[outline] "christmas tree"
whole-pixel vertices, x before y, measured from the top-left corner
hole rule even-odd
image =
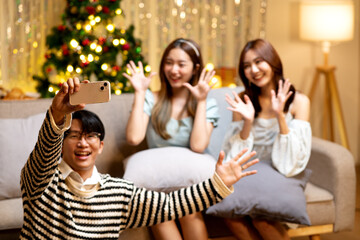
[[[141,40],[134,38],[134,26],[124,29],[124,15],[120,5],[121,0],[67,0],[66,8],[62,18],[62,24],[51,29],[51,33],[46,38],[47,51],[45,55],[46,59],[41,69],[42,75],[33,76],[33,79],[38,80],[37,90],[41,95],[41,97],[53,97],[62,84],[70,77],[78,77],[82,80],[87,78],[91,81],[103,80],[107,80],[111,82],[112,93],[119,94],[126,92],[132,92],[133,90],[128,80],[122,76],[123,71],[127,71],[126,65],[131,59],[135,62],[141,61],[145,67],[145,72],[150,72],[150,67],[144,62],[144,58],[141,54]]]

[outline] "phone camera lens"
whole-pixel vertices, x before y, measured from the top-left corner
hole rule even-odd
[[[105,81],[104,86],[107,86],[107,83]]]
[[[103,90],[104,90],[104,87],[102,85],[100,89]]]

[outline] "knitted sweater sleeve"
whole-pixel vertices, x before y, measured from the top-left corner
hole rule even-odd
[[[62,134],[70,125],[71,116],[66,116],[66,118],[64,126],[60,128],[56,125],[49,110],[48,110],[43,123],[40,129],[37,142],[21,172],[21,180],[20,180],[22,192],[26,194],[28,198],[35,198],[40,196],[51,180],[54,173],[61,154],[62,138]]]
[[[129,220],[126,228],[132,228],[155,225],[162,222],[176,219],[205,209],[219,202],[224,198],[233,192],[233,188],[229,189],[222,181],[220,177],[215,173],[212,178],[198,184],[192,186],[168,193],[168,194],[160,192],[150,191],[143,188],[135,188],[133,194],[130,204],[129,211]]]

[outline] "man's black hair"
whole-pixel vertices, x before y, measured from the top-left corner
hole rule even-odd
[[[96,132],[101,134],[99,138],[102,142],[103,140],[105,135],[105,131],[104,126],[102,122],[98,116],[94,113],[90,111],[85,110],[81,110],[72,113],[72,119],[79,119],[82,124],[82,131],[83,133],[87,133]],[[69,130],[65,132],[65,136],[66,136]]]

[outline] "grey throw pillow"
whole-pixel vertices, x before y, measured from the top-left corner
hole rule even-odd
[[[248,215],[254,218],[261,218],[271,220],[301,224],[310,225],[310,221],[306,209],[306,199],[304,193],[305,186],[311,174],[311,170],[307,169],[297,176],[290,178],[285,177],[272,167],[270,161],[262,161],[248,169],[257,169],[258,173],[254,175],[244,178],[237,182],[234,186],[234,192],[221,202],[207,209],[206,213],[215,216],[227,218],[238,218]]]

